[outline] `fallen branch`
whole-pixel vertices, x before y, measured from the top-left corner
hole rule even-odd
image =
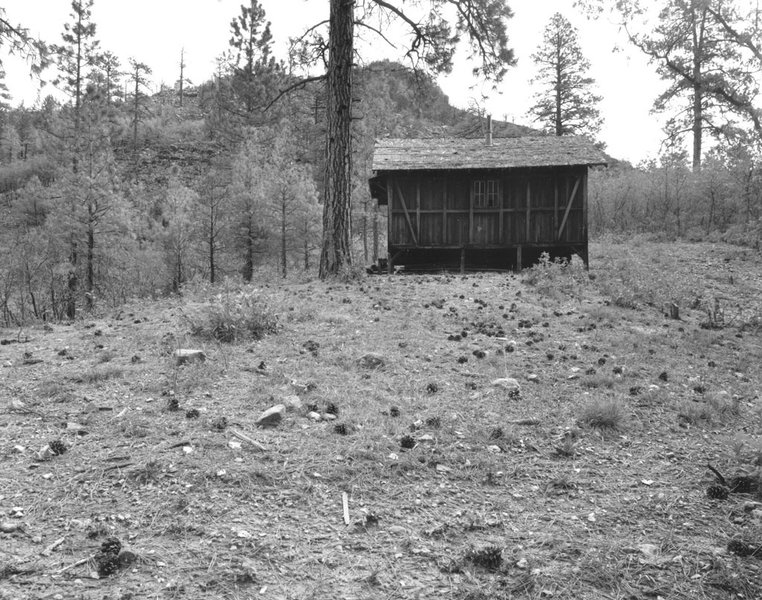
[[[50,556],[55,549],[59,546],[65,541],[65,536],[55,541],[41,552],[41,555],[46,556]]]
[[[104,469],[104,473],[113,470],[125,468],[125,467],[133,465],[135,463],[129,462],[125,462],[127,463],[123,463],[107,467]]]
[[[267,449],[265,446],[248,436],[234,429],[230,429],[231,433],[237,438],[250,444],[260,451],[266,451]]]
[[[526,418],[527,419],[510,420],[506,422],[509,424],[515,425],[534,426],[540,424],[540,420],[536,419]]]
[[[55,575],[61,574],[69,570],[77,567],[87,563],[90,561],[95,559],[96,555],[93,554],[74,563],[60,569],[54,572]]]

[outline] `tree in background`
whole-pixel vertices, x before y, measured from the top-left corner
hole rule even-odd
[[[241,142],[246,127],[261,125],[278,119],[277,109],[265,112],[276,92],[284,75],[284,66],[272,55],[272,36],[265,12],[258,0],[252,0],[246,5],[241,5],[240,14],[231,21],[231,37],[229,41],[230,50],[219,59],[218,70],[214,92],[214,103],[217,109],[209,114],[208,122],[217,136],[235,144]]]
[[[111,105],[119,98],[123,96],[121,89],[121,79],[124,74],[121,70],[121,63],[118,57],[108,50],[100,56],[97,64],[100,72],[100,75],[96,81],[101,88],[106,104]]]
[[[96,26],[92,19],[93,0],[72,0],[70,17],[72,21],[64,25],[63,44],[52,46],[60,76],[55,80],[71,98],[71,125],[65,137],[68,161],[75,177],[78,173],[84,149],[82,139],[82,103],[86,88],[88,70],[96,65],[98,58],[97,52],[99,43],[95,38]],[[70,266],[68,284],[67,317],[73,319],[76,315],[76,301],[79,290],[79,242],[76,235],[73,231],[71,237],[69,262]],[[76,213],[75,196],[71,196],[71,214]]]
[[[137,155],[138,139],[138,125],[142,121],[147,110],[147,95],[144,90],[148,89],[149,81],[148,76],[153,72],[146,64],[131,58],[129,62],[130,66],[130,86],[132,90],[132,98],[130,99],[131,113],[131,120],[133,135],[132,140],[133,152]]]
[[[231,37],[229,41],[232,50],[230,63],[231,75],[231,87],[238,105],[242,108],[247,117],[251,118],[256,108],[262,110],[266,102],[262,101],[276,89],[271,78],[281,67],[272,54],[272,36],[270,28],[270,22],[266,20],[266,15],[264,9],[257,0],[250,0],[249,6],[242,5],[240,15],[231,21]]]
[[[8,148],[8,155],[4,156],[0,154],[0,163],[6,159],[10,162],[13,158],[13,149],[14,145],[11,141],[10,137],[14,132],[10,126],[9,113],[11,107],[10,102],[11,97],[5,81],[5,70],[0,66],[0,148]]]
[[[537,75],[532,79],[532,83],[539,88],[535,95],[535,103],[530,110],[534,120],[542,125],[544,130],[557,136],[587,134],[594,137],[600,129],[601,123],[600,111],[597,106],[602,98],[593,92],[594,80],[587,73],[591,65],[583,55],[579,44],[578,31],[561,13],[554,13],[544,31],[543,40],[532,57],[537,69]]]
[[[265,223],[266,210],[265,205],[266,199],[265,178],[268,150],[271,144],[271,136],[263,128],[251,132],[232,160],[231,216],[231,240],[237,252],[243,260],[242,273],[244,281],[251,282],[259,256],[265,252],[270,232]]]
[[[219,256],[224,247],[226,235],[226,212],[230,199],[230,178],[226,168],[215,166],[208,171],[200,183],[199,198],[200,213],[198,219],[202,240],[206,248],[206,263],[209,280],[212,284],[217,281],[220,261]]]
[[[280,126],[266,165],[264,184],[267,190],[266,195],[269,212],[269,219],[279,237],[280,270],[283,278],[287,277],[289,252],[295,248],[309,246],[310,239],[297,240],[297,234],[309,234],[304,222],[307,215],[314,215],[314,211],[309,208],[317,205],[317,192],[309,165],[298,162],[299,150],[290,125],[286,122]],[[309,256],[305,252],[305,262],[309,263]]]
[[[162,241],[164,248],[166,264],[171,278],[171,285],[173,292],[177,293],[193,272],[196,262],[194,250],[197,244],[199,234],[197,220],[201,210],[198,194],[193,190],[185,186],[175,177],[171,177],[166,188],[166,200],[164,204]]]
[[[323,182],[323,239],[319,271],[321,278],[341,273],[352,265],[350,242],[351,237],[352,145],[351,136],[355,26],[377,33],[393,24],[401,24],[409,35],[405,53],[415,66],[437,73],[451,71],[456,47],[463,35],[470,41],[471,58],[479,59],[473,73],[490,81],[499,81],[514,62],[513,52],[508,48],[506,21],[513,15],[504,0],[421,0],[405,3],[388,0],[331,0],[327,36],[317,26],[310,29],[310,34],[300,38],[303,45],[300,55],[319,59],[327,53],[326,88],[326,113],[327,117],[325,163]],[[456,16],[453,23],[450,18],[454,11]]]
[[[654,109],[671,114],[666,129],[668,139],[677,142],[687,135],[692,139],[692,165],[694,172],[701,169],[704,133],[732,141],[744,129],[753,131],[759,143],[762,139],[762,111],[758,108],[759,88],[758,74],[762,66],[762,32],[760,25],[761,9],[741,0],[661,0],[657,3],[634,0],[620,0],[613,4],[601,0],[575,0],[575,4],[596,17],[609,12],[620,22],[630,41],[649,58],[668,87],[655,101]]]

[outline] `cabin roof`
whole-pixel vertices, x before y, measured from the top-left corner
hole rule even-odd
[[[608,161],[606,155],[595,147],[589,139],[578,136],[525,136],[527,137],[494,138],[489,146],[484,138],[475,139],[459,138],[409,139],[378,139],[375,145],[372,168],[375,172],[386,171],[440,170],[495,169],[538,167],[606,165]]]

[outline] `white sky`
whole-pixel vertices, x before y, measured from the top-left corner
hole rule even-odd
[[[591,75],[598,81],[598,92],[603,98],[601,108],[605,121],[601,136],[611,155],[635,162],[657,155],[662,137],[660,119],[650,113],[652,102],[663,86],[646,61],[622,40],[613,24],[603,21],[590,22],[574,11],[571,0],[507,0],[515,15],[508,23],[509,40],[518,59],[518,66],[512,69],[494,93],[489,86],[472,89],[471,68],[462,56],[452,75],[438,81],[454,105],[465,108],[484,92],[490,95],[485,107],[498,119],[506,118],[517,123],[532,125],[525,113],[531,103],[532,89],[528,86],[534,70],[530,56],[541,41],[543,29],[554,12],[561,12],[579,29],[582,51],[591,63]],[[92,11],[102,49],[114,52],[125,65],[131,56],[152,67],[156,90],[160,82],[171,85],[179,75],[180,50],[185,47],[186,75],[196,84],[208,79],[214,71],[216,58],[228,48],[231,19],[240,12],[241,0],[96,0]],[[288,38],[304,31],[307,27],[328,17],[328,0],[261,0],[271,24],[277,48],[284,58]],[[64,23],[69,22],[70,0],[4,0],[7,16],[13,24],[20,23],[48,42],[60,43]],[[38,99],[37,85],[29,79],[23,64],[3,57],[7,73],[7,82],[15,101],[33,105]],[[401,59],[400,52],[380,41],[363,49],[367,60],[382,58]],[[612,50],[617,42],[625,49],[621,53]]]

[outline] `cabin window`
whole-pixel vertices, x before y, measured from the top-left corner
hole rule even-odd
[[[472,191],[474,208],[486,209],[499,207],[499,180],[474,180]]]

